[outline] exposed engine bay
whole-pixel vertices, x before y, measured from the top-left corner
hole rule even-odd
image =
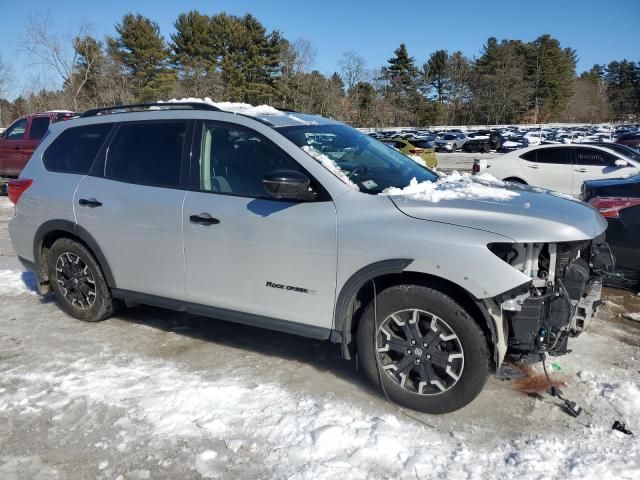
[[[496,302],[501,306],[502,314],[508,328],[507,345],[510,353],[522,355],[547,353],[551,355],[561,355],[567,353],[568,338],[577,336],[584,331],[595,314],[600,301],[602,289],[602,277],[613,270],[614,259],[603,235],[592,240],[558,243],[493,244],[488,247],[500,258],[531,278],[531,282],[496,297]]]

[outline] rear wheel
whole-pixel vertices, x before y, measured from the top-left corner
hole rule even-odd
[[[377,296],[375,307],[373,301],[365,310],[359,325],[357,335],[359,360],[367,376],[375,385],[380,386],[390,399],[402,405],[422,412],[438,414],[451,412],[467,405],[481,392],[489,373],[489,352],[486,339],[481,329],[461,306],[448,296],[431,288],[413,285],[398,285],[386,289]]]
[[[47,258],[47,266],[49,282],[61,308],[70,315],[81,320],[93,322],[106,319],[114,313],[115,308],[111,293],[97,261],[85,246],[74,240],[67,238],[63,238],[54,242],[49,251]]]

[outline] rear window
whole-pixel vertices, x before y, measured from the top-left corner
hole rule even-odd
[[[97,154],[113,124],[97,124],[92,125],[70,128],[61,133],[46,150],[43,156],[43,162],[47,170],[64,173],[87,174]]]
[[[50,121],[49,117],[34,117],[31,122],[29,134],[29,139],[34,140],[39,140],[43,138],[48,128]]]
[[[155,123],[133,124],[121,125],[110,144],[108,156],[106,162],[105,177],[113,180],[144,185],[172,188],[176,188],[180,186],[181,161],[187,126],[186,122],[157,122]]]

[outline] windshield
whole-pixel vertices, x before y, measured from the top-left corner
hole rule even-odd
[[[438,180],[438,176],[427,168],[383,143],[348,126],[339,124],[331,125],[313,125],[282,127],[276,129],[295,144],[317,159],[323,155],[327,157],[364,193],[377,194],[390,187],[405,188],[414,177],[418,182]]]

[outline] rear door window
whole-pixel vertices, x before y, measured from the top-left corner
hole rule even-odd
[[[50,121],[48,116],[41,116],[32,118],[31,124],[29,132],[29,140],[38,140],[42,139],[47,131]]]
[[[105,167],[105,177],[109,179],[136,184],[172,188],[178,188],[180,184],[181,163],[187,128],[187,122],[149,122],[145,123],[120,125],[110,144]]]
[[[43,158],[43,162],[47,170],[64,173],[87,174],[99,150],[112,127],[112,124],[98,124],[92,125],[70,128],[61,133],[44,152]]]

